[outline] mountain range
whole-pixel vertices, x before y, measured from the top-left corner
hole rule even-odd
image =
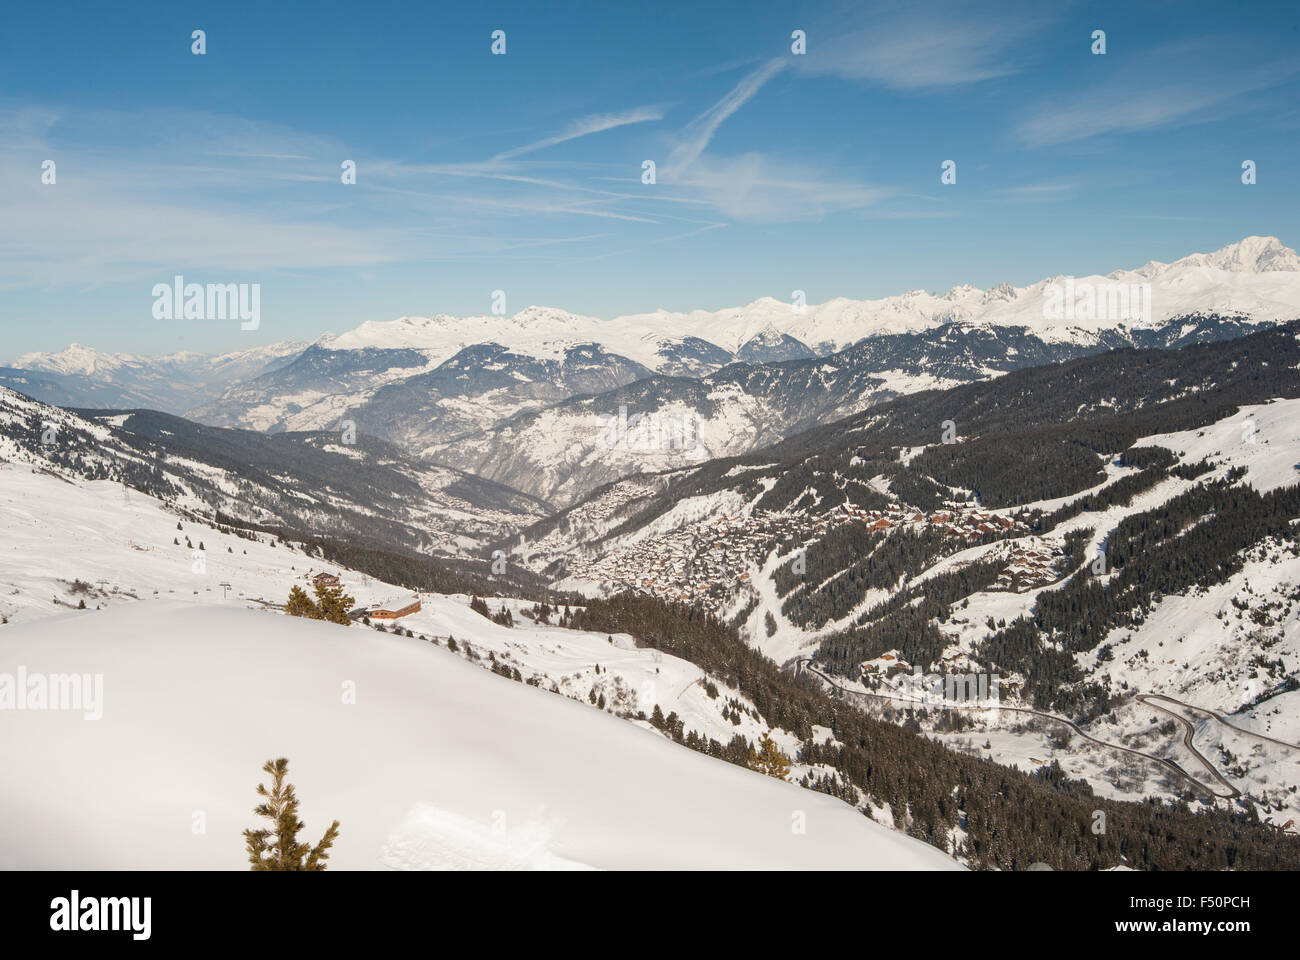
[[[161,410],[212,426],[278,433],[354,430],[392,443],[409,458],[484,477],[561,509],[612,479],[744,453],[898,396],[997,377],[1014,370],[1122,348],[1167,348],[1231,338],[1300,315],[1300,257],[1274,237],[1248,237],[1220,250],[1100,276],[1047,278],[1028,286],[956,287],[941,295],[918,290],[871,302],[838,298],[815,306],[763,298],[746,306],[711,312],[653,312],[604,320],[533,306],[511,316],[405,318],[363,324],[341,335],[327,334],[310,344],[284,343],[208,358],[186,353],[157,358],[101,353],[77,344],[58,354],[29,354],[0,369],[0,386],[64,407]]]

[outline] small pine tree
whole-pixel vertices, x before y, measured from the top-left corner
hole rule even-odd
[[[475,594],[471,599],[470,609],[489,619],[493,618],[485,602]]]
[[[756,753],[751,746],[748,755],[748,766],[753,770],[781,780],[786,780],[790,773],[789,759],[771,739],[766,732],[760,742],[760,751]]]
[[[297,834],[306,824],[298,818],[299,801],[293,785],[284,783],[288,766],[287,758],[266,761],[262,769],[273,778],[270,791],[262,784],[257,785],[257,794],[268,799],[253,809],[256,815],[270,819],[275,829],[243,830],[252,871],[323,871],[332,845],[338,836],[339,821],[334,820],[316,846],[298,842]]]
[[[304,617],[312,619],[322,619],[321,611],[301,587],[295,585],[291,589],[285,609],[287,614],[298,617]]]
[[[324,583],[317,583],[315,587],[316,600],[315,605],[320,612],[320,618],[333,623],[350,626],[351,620],[349,613],[356,601],[354,597],[345,594],[341,585],[328,585]]]

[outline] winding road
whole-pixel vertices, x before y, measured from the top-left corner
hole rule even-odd
[[[1192,785],[1203,794],[1219,799],[1237,799],[1243,795],[1193,744],[1194,726],[1187,718],[1152,701],[1161,700],[1208,714],[1226,726],[1246,735],[1256,737],[1292,750],[1300,751],[1300,746],[1277,740],[1236,726],[1214,711],[1184,703],[1168,696],[1152,694],[1140,694],[1135,698],[1154,709],[1170,715],[1184,726],[1183,744],[1227,792],[1221,793],[1192,776],[1173,760],[1093,737],[1072,721],[1060,716],[1022,707],[959,706],[945,703],[937,704],[846,688],[812,665],[811,659],[803,658],[796,661],[797,672],[807,671],[841,694],[935,709],[984,711],[994,709],[1031,715],[1064,725],[1083,739],[1108,749],[1135,756],[1156,764]]]

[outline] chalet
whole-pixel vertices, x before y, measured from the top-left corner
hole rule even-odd
[[[369,611],[368,616],[373,619],[384,620],[395,620],[420,611],[421,603],[418,596],[413,596],[409,598],[397,598],[388,603],[373,607]]]
[[[882,518],[871,525],[869,529],[880,530],[885,530],[891,528],[892,524],[888,519]]]
[[[325,572],[321,572],[312,578],[312,583],[317,586],[338,586],[340,582],[339,578],[335,575]]]

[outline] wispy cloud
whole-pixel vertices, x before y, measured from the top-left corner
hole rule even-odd
[[[873,82],[897,90],[923,90],[961,86],[1015,74],[1025,68],[1023,42],[1049,22],[1041,8],[1019,6],[990,12],[984,7],[946,3],[900,13],[882,5],[844,16],[840,22],[826,20],[809,38],[808,53],[789,58],[799,73],[841,76],[848,79]]]
[[[784,69],[787,64],[782,60],[773,58],[749,73],[721,99],[687,126],[683,132],[679,142],[670,154],[664,170],[664,179],[670,183],[681,176],[701,155],[722,123],[749,101],[769,80]]]
[[[890,195],[890,191],[853,182],[839,181],[812,167],[774,162],[759,154],[748,154],[733,158],[707,157],[698,160],[681,184],[699,191],[722,214],[738,221],[761,222],[788,222],[820,218],[833,213],[871,206]]]
[[[1002,188],[996,191],[997,196],[1007,200],[1021,202],[1047,202],[1077,191],[1079,187],[1078,183],[1068,182],[1046,182],[1042,183],[1020,185],[1013,187]]]
[[[658,108],[646,106],[621,113],[597,114],[583,117],[574,121],[564,130],[557,134],[496,155],[495,160],[505,160],[593,134],[628,125],[662,119],[662,113]]]
[[[1152,55],[1139,64],[1112,75],[1108,79],[1072,96],[1041,103],[1014,128],[1014,138],[1030,146],[1048,146],[1074,142],[1112,133],[1130,133],[1215,120],[1257,107],[1245,95],[1278,86],[1300,72],[1297,62],[1275,62],[1240,69],[1204,56],[1205,50],[1187,45]],[[1192,79],[1164,80],[1163,76],[1187,74],[1187,69],[1171,69],[1176,63],[1185,66],[1190,60],[1198,66]]]
[[[579,118],[556,135],[486,160],[434,164],[360,155],[338,140],[300,130],[205,113],[177,111],[95,111],[0,106],[0,204],[8,230],[0,239],[0,288],[151,282],[175,272],[236,274],[261,280],[274,271],[365,270],[385,264],[498,258],[516,260],[558,245],[580,253],[608,250],[611,234],[591,232],[596,220],[642,243],[655,243],[712,221],[675,215],[673,211],[710,208],[711,203],[686,191],[652,192],[614,181],[624,165],[595,160],[543,162],[528,155],[544,146],[660,117],[659,108],[645,107]],[[57,160],[58,182],[50,187],[40,182],[42,160]],[[339,168],[344,158],[357,162],[356,185],[342,185]],[[224,131],[215,146],[210,131]]]

